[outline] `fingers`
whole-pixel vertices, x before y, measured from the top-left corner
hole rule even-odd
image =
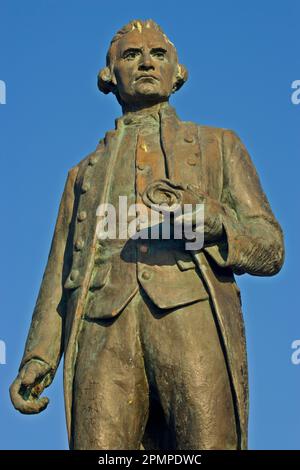
[[[22,384],[25,386],[23,387],[28,387],[34,384],[37,378],[38,378],[37,371],[34,369],[32,369],[27,372],[23,373],[23,378],[21,374],[22,380]]]
[[[50,366],[44,363],[41,363],[37,361],[29,361],[27,364],[26,363],[20,373],[20,376],[22,380],[22,383],[25,387],[33,385],[44,377],[51,370]]]
[[[16,408],[16,404],[18,404],[18,396],[21,385],[21,379],[18,377],[17,377],[10,387],[9,391],[10,393],[10,397],[13,404]]]
[[[24,414],[36,414],[42,411],[48,406],[49,400],[46,396],[39,399],[32,399],[25,400],[20,392],[21,392],[21,389],[24,385],[20,377],[18,377],[13,383],[10,388],[10,397],[13,404],[15,408],[19,411]]]
[[[24,365],[18,376],[11,386],[10,389],[10,396],[14,407],[22,413],[27,414],[34,414],[43,411],[48,405],[49,401],[47,397],[38,398],[39,395],[45,387],[46,381],[42,379],[45,378],[47,374],[50,370],[50,366],[37,362],[32,361]]]
[[[169,214],[176,211],[180,210],[180,206],[181,205],[177,204],[168,205],[164,203],[162,204],[151,204],[150,208],[158,212]]]

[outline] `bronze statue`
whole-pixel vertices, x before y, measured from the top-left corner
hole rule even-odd
[[[69,172],[62,198],[48,260],[37,301],[19,373],[10,390],[13,405],[23,413],[38,413],[47,407],[48,399],[39,395],[52,381],[61,358],[64,353],[64,387],[67,425],[71,449],[245,449],[247,445],[248,393],[246,350],[240,294],[233,275],[247,273],[259,276],[271,276],[279,271],[283,263],[284,251],[282,231],[272,212],[248,153],[240,139],[233,131],[180,121],[168,98],[183,85],[187,78],[186,68],[179,64],[175,47],[155,22],[134,20],[122,28],[112,40],[107,56],[107,65],[98,75],[98,86],[103,93],[115,93],[124,115],[116,120],[115,130],[107,132],[94,152],[76,165]],[[117,208],[120,196],[126,196],[128,203],[140,203],[148,212],[152,203],[167,202],[173,200],[204,203],[204,245],[200,250],[185,249],[185,240],[171,238],[144,239],[136,237],[101,239],[97,235],[97,207],[108,202]]]

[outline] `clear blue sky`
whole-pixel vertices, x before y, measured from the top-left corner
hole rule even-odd
[[[177,47],[180,59],[188,68],[190,77],[187,83],[171,100],[181,118],[204,124],[235,129],[246,145],[256,166],[273,209],[284,230],[286,243],[286,263],[280,274],[272,278],[256,278],[245,275],[238,278],[242,293],[248,345],[250,380],[250,449],[300,449],[300,367],[291,363],[291,343],[300,337],[299,302],[299,235],[300,157],[300,107],[291,103],[291,83],[300,78],[299,55],[298,51],[300,6],[296,1],[190,1],[120,1],[104,2],[93,0],[0,0],[0,79],[5,81],[7,88],[7,105],[0,105],[1,199],[1,314],[0,339],[6,342],[7,365],[0,365],[0,449],[66,449],[67,443],[64,417],[61,367],[51,388],[46,390],[51,402],[46,412],[36,416],[24,416],[14,411],[8,397],[8,388],[17,371],[35,302],[48,254],[58,207],[67,171],[93,149],[107,130],[114,127],[114,118],[120,115],[120,109],[113,96],[100,95],[96,85],[97,71],[104,65],[105,55],[110,39],[117,30],[133,18],[152,18],[160,24]]]

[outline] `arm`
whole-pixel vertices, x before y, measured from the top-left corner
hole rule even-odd
[[[281,269],[284,258],[284,247],[282,231],[272,212],[266,196],[263,191],[256,171],[245,147],[237,135],[231,131],[225,131],[223,135],[223,191],[221,200],[222,214],[222,223],[225,235],[215,244],[205,249],[221,267],[230,267],[237,274],[247,273],[255,275],[274,275]]]
[[[72,218],[74,202],[74,188],[77,171],[76,167],[69,171],[61,201],[46,267],[35,307],[22,361],[19,370],[19,375],[11,387],[11,398],[16,408],[23,412],[37,412],[44,408],[47,399],[39,399],[40,410],[37,399],[42,390],[51,383],[61,358],[63,347],[63,328],[66,305],[66,301],[63,290],[63,285],[68,272],[71,260],[72,250],[69,238],[69,228]],[[31,401],[36,401],[36,405]]]

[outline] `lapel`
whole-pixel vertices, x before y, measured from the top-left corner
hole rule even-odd
[[[218,129],[208,126],[201,126],[194,123],[181,121],[176,114],[175,109],[169,106],[160,110],[161,122],[161,140],[163,149],[165,156],[168,175],[166,176],[175,182],[180,182],[193,184],[197,186],[205,193],[216,200],[220,200],[222,192],[223,186],[222,153],[222,129]]]
[[[201,182],[201,154],[198,136],[198,127],[195,123],[181,121],[178,117],[173,107],[169,106],[160,110],[161,128],[161,138],[162,146],[166,161],[167,177],[175,182],[190,183],[198,186]]]
[[[202,191],[206,192],[214,197],[219,195],[220,181],[216,181],[216,175],[220,174],[219,149],[217,143],[217,139],[213,138],[213,134],[203,127],[190,122],[184,122],[179,119],[174,108],[169,105],[164,107],[159,111],[160,117],[160,126],[162,149],[165,157],[167,177],[175,182],[189,183],[200,187]],[[123,137],[123,127],[116,119],[116,129],[107,132],[103,141],[90,159],[93,164],[86,166],[83,179],[83,186],[86,182],[92,190],[85,197],[81,197],[80,205],[92,207],[93,203],[97,208],[100,203],[107,203],[107,193],[111,183],[120,144]],[[209,137],[205,134],[209,133]]]
[[[163,150],[165,156],[166,170],[166,177],[173,180],[176,173],[175,169],[177,137],[179,133],[180,129],[180,123],[174,108],[170,106],[166,108],[159,111],[160,118],[160,125],[161,139]]]

